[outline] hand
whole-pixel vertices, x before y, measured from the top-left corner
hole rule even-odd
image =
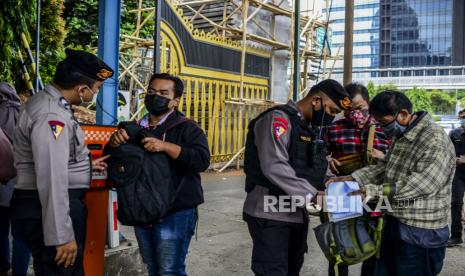
[[[92,161],[92,170],[94,171],[103,172],[107,167],[107,165],[105,161],[107,159],[111,156],[110,155],[106,155],[108,156],[101,157],[97,159],[93,160]]]
[[[336,177],[330,178],[325,182],[325,186],[328,187],[329,185],[330,184],[334,182],[352,181],[354,181],[354,179],[350,176],[343,176],[341,177]]]
[[[66,268],[67,268],[74,265],[77,255],[77,250],[78,248],[75,240],[74,240],[70,242],[62,245],[56,246],[56,252],[55,262],[56,262],[58,266],[62,265]]]
[[[362,199],[362,201],[364,201],[366,197],[366,190],[364,189],[360,189],[356,191],[354,191],[348,194],[348,195],[352,196],[361,195]]]
[[[456,164],[457,166],[461,166],[465,164],[465,159],[461,157],[457,157],[459,158],[456,158]]]
[[[161,152],[165,151],[165,142],[156,138],[151,137],[147,137],[142,140],[142,144],[143,144],[145,150],[151,152]]]
[[[333,158],[330,156],[329,155],[328,159],[330,170],[335,174],[339,174],[339,172],[337,168],[337,167],[341,166],[341,164],[337,159]]]
[[[372,155],[371,154],[372,158],[380,160],[383,160],[385,158],[385,154],[381,151],[373,148]]]
[[[322,202],[323,201],[318,201],[318,199],[324,197],[326,195],[324,191],[318,191],[317,194],[312,197],[311,202],[317,204],[318,202]]]
[[[109,143],[109,146],[114,148],[118,147],[123,144],[125,144],[128,139],[129,141],[129,137],[127,133],[124,129],[119,129],[111,135]]]

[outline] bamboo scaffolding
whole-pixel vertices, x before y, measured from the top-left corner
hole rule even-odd
[[[262,111],[278,103],[270,99],[274,89],[257,86],[245,82],[246,57],[252,47],[267,49],[271,52],[270,62],[275,61],[274,52],[282,50],[287,51],[292,55],[291,46],[295,43],[299,43],[300,49],[298,54],[301,58],[300,65],[303,69],[299,79],[302,95],[311,85],[309,77],[312,74],[308,67],[320,60],[321,52],[317,49],[316,32],[317,28],[326,28],[327,22],[321,20],[317,17],[300,16],[300,23],[302,27],[300,34],[300,41],[293,41],[293,35],[288,41],[279,41],[276,21],[276,17],[287,17],[290,21],[294,16],[294,10],[283,8],[283,2],[292,0],[193,0],[189,1],[177,0],[165,0],[177,8],[182,10],[185,24],[196,27],[198,23],[207,36],[218,36],[225,40],[233,40],[240,41],[241,62],[240,81],[235,83],[224,81],[201,79],[194,76],[184,76],[183,79],[186,83],[186,94],[180,102],[180,110],[193,117],[207,133],[210,149],[213,157],[217,157],[230,165],[237,159],[237,167],[242,156],[248,121]],[[134,31],[128,35],[121,35],[120,50],[121,54],[120,65],[122,73],[119,78],[120,83],[127,82],[131,91],[135,90],[145,92],[151,72],[141,73],[141,68],[153,68],[153,57],[148,54],[156,47],[161,47],[161,64],[165,71],[174,74],[179,74],[179,70],[172,47],[164,36],[160,45],[154,45],[153,39],[141,37],[141,29],[154,17],[155,7],[143,7],[146,0],[137,0],[138,8],[128,11],[134,15],[136,25]],[[323,69],[323,74],[331,76],[338,54],[334,57],[329,57],[327,45],[322,45],[323,57],[323,68],[331,68],[330,73]],[[144,111],[144,105],[135,105],[130,115],[131,119],[138,119]],[[271,15],[271,26],[261,25],[257,17],[264,12]],[[140,100],[143,94],[140,94],[130,101]],[[328,67],[325,61],[334,61]],[[260,34],[251,31],[254,27]]]

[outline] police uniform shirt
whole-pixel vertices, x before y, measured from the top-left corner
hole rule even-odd
[[[297,177],[295,171],[288,162],[289,158],[289,149],[292,131],[289,116],[284,112],[280,110],[274,110],[266,114],[255,123],[254,130],[256,144],[260,160],[262,160],[260,166],[264,175],[277,186],[288,194],[307,198],[316,194],[317,190],[305,179]],[[302,223],[304,217],[303,212],[303,208],[296,208],[295,212],[270,212],[265,210],[265,196],[269,195],[269,189],[262,186],[256,185],[252,191],[248,193],[245,201],[243,211],[250,216],[266,219],[288,222]],[[297,110],[297,106],[292,100],[286,104]],[[275,127],[278,123],[280,127]]]
[[[57,89],[51,85],[47,85],[43,91],[31,97],[21,111],[14,139],[14,155],[18,175],[16,189],[21,190],[38,190],[40,200],[42,208],[42,219],[45,246],[54,246],[64,244],[74,240],[73,224],[70,217],[68,189],[75,189],[88,188],[91,180],[91,166],[89,158],[89,152],[84,142],[84,134],[74,117],[70,106]]]

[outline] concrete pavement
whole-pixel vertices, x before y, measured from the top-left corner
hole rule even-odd
[[[246,224],[242,220],[242,207],[245,196],[244,187],[244,178],[241,172],[234,171],[221,174],[203,174],[203,185],[205,193],[205,204],[201,205],[199,209],[200,215],[198,231],[198,240],[194,237],[192,241],[187,261],[187,270],[190,276],[239,276],[252,275],[250,268],[251,249],[252,245]],[[145,270],[141,264],[141,260],[136,247],[137,243],[134,241],[130,250],[126,248],[123,254],[115,254],[109,253],[107,260],[106,275],[145,275]],[[301,275],[327,275],[327,263],[315,240],[313,232],[310,231],[308,241],[309,249]],[[446,260],[441,275],[461,276],[465,275],[465,247],[461,246],[456,248],[448,249],[446,255]],[[123,226],[123,232],[128,239],[135,239],[132,228]],[[360,275],[360,265],[350,267],[350,275]],[[314,219],[311,223],[311,228],[318,226],[318,219]]]

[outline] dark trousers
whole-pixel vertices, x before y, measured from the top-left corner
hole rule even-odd
[[[399,226],[398,220],[390,216],[386,216],[386,223],[382,239],[381,250],[381,257],[378,261],[375,273],[376,276],[433,276],[437,275],[441,272],[445,255],[445,247],[437,248],[424,248],[409,244],[400,239]]]
[[[72,196],[69,201],[70,213],[76,242],[78,246],[78,251],[76,260],[74,266],[66,268],[62,265],[58,266],[55,261],[56,253],[56,246],[46,246],[44,242],[41,211],[41,205],[38,197],[30,196],[19,196],[16,192],[12,202],[12,231],[21,238],[30,250],[32,254],[35,275],[40,276],[52,276],[56,275],[77,276],[84,275],[83,266],[83,257],[86,227],[87,211],[84,201],[85,192],[82,190],[81,196]]]
[[[0,272],[6,272],[11,268],[13,276],[25,276],[27,273],[31,254],[26,246],[23,241],[19,239],[17,235],[12,235],[12,248],[10,248],[10,229],[11,211],[9,207],[0,206]],[[10,252],[11,254],[11,263],[10,260]]]
[[[252,264],[252,270],[256,276],[295,276],[299,275],[304,259],[304,255],[307,251],[308,222],[302,223],[290,223],[258,218],[244,214],[242,218],[247,222],[249,231],[253,241]]]
[[[451,238],[462,238],[462,218],[463,200],[465,189],[465,173],[458,170],[465,170],[464,168],[458,168],[454,178],[452,186],[452,190],[451,213],[451,221],[452,219],[451,228]]]
[[[362,263],[361,276],[373,276],[375,272],[377,260],[378,260],[375,255],[369,259],[365,261]],[[349,275],[349,271],[348,266],[339,265],[338,268],[338,275],[341,276],[347,276]],[[335,265],[330,263],[328,269],[328,275],[331,276],[335,276],[334,266]]]

